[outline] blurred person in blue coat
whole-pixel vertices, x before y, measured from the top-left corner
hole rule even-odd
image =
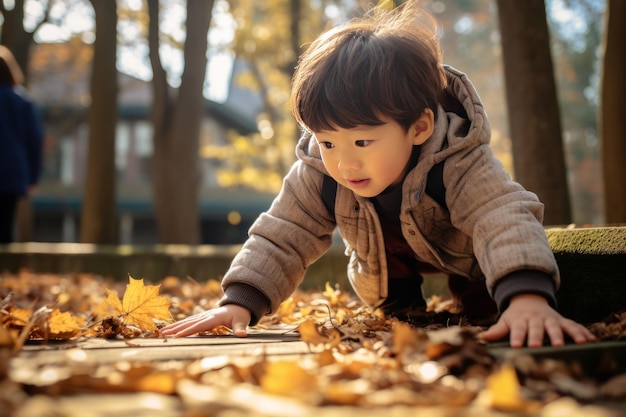
[[[24,79],[23,73],[10,50],[0,44],[0,244],[11,243],[14,239],[13,233],[17,206],[19,200],[30,193],[38,182],[42,169],[42,158],[43,130],[40,118],[33,103],[27,96],[25,90],[22,86]]]

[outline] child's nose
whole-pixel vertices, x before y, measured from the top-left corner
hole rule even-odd
[[[352,170],[360,168],[360,163],[358,158],[351,154],[346,152],[346,153],[341,155],[338,162],[338,168],[341,170]]]

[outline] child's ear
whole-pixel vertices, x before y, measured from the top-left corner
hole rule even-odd
[[[413,124],[410,129],[411,134],[413,135],[413,145],[420,145],[424,143],[433,133],[435,124],[433,111],[427,107],[423,112],[419,118]]]

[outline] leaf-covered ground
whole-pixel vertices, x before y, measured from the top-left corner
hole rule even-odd
[[[500,349],[499,355],[475,336],[488,323],[472,323],[450,311],[451,302],[432,296],[427,312],[414,312],[405,322],[366,308],[347,292],[328,284],[323,291],[298,292],[283,303],[277,313],[262,320],[255,330],[297,335],[308,344],[308,352],[289,355],[245,355],[209,354],[199,359],[90,361],[77,342],[97,338],[125,340],[130,348],[138,338],[163,338],[157,330],[166,323],[212,307],[222,295],[219,283],[169,277],[158,283],[145,284],[143,280],[129,278],[124,283],[88,274],[56,275],[25,272],[0,274],[0,416],[189,416],[307,416],[394,415],[463,416],[515,415],[542,416],[626,416],[626,367],[624,356],[608,355],[591,370],[585,366],[582,350],[580,358],[529,355],[527,350]],[[626,312],[617,312],[604,321],[589,326],[603,343],[626,340]],[[24,359],[24,351],[52,345],[67,350],[63,361],[35,363]],[[217,328],[210,335],[230,335],[229,329]]]

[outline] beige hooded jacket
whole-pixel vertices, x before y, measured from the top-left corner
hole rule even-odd
[[[543,206],[535,195],[513,181],[489,148],[490,130],[486,114],[476,91],[465,75],[447,66],[448,91],[437,112],[435,132],[422,146],[417,164],[407,175],[404,182],[400,218],[403,235],[419,259],[445,271],[474,279],[485,278],[491,292],[498,280],[511,273],[522,270],[540,271],[553,277],[555,289],[559,284],[558,268],[542,226]],[[270,303],[268,314],[274,312],[282,301],[289,297],[303,279],[306,269],[329,249],[334,228],[338,227],[346,245],[346,253],[350,258],[348,265],[348,277],[357,295],[370,306],[378,306],[387,296],[387,269],[381,224],[372,202],[338,185],[334,217],[329,214],[321,198],[321,190],[325,169],[314,137],[305,133],[296,147],[297,160],[284,180],[282,189],[267,212],[260,216],[249,231],[249,238],[233,261],[223,280],[224,289],[235,282],[250,285],[265,295]],[[443,174],[448,210],[441,207],[425,193],[427,174],[433,166],[445,159]]]

